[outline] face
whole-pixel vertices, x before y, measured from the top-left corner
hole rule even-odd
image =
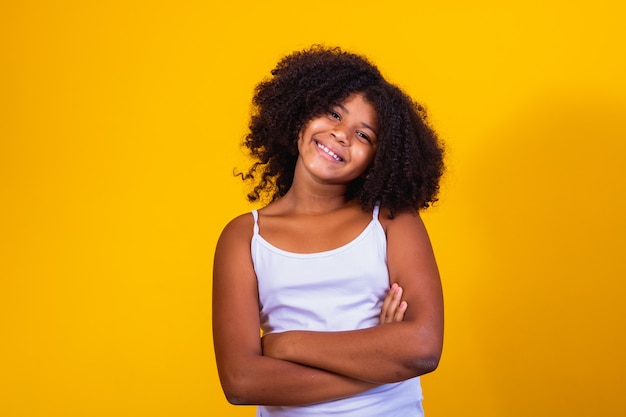
[[[372,105],[360,94],[353,94],[341,103],[333,106],[324,114],[313,119],[304,126],[300,133],[298,143],[299,157],[297,163],[297,170],[299,165],[319,181],[337,184],[347,184],[364,173],[367,168],[373,160],[377,147],[377,114]]]

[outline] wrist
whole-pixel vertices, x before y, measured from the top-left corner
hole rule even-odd
[[[268,334],[263,336],[262,341],[263,351],[263,355],[269,357],[276,359],[284,360],[288,360],[289,332],[284,332],[280,333],[274,333]]]

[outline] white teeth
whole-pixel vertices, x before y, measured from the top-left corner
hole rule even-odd
[[[340,157],[325,146],[318,142],[317,145],[317,146],[323,150],[328,154],[338,161],[342,161],[342,158]]]

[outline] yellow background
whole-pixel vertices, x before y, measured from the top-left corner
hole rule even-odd
[[[220,390],[213,358],[210,319],[212,253],[220,230],[229,219],[251,209],[232,170],[246,160],[237,145],[245,132],[252,89],[284,54],[316,43],[335,44],[368,55],[388,77],[430,108],[431,119],[447,144],[448,171],[438,206],[424,214],[440,264],[446,296],[446,341],[440,369],[423,379],[428,417],[624,416],[626,379],[625,188],[626,126],[626,15],[620,1],[472,1],[344,1],[340,2],[248,1],[4,1],[0,10],[0,415],[8,417],[141,417],[253,416],[253,408],[228,406]]]

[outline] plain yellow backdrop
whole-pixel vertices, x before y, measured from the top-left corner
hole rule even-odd
[[[229,219],[252,208],[245,200],[245,189],[231,171],[246,162],[238,144],[245,132],[252,89],[284,54],[317,43],[339,46],[368,55],[387,76],[429,108],[431,120],[446,143],[448,168],[439,204],[424,214],[439,261],[446,297],[446,341],[440,369],[423,379],[428,417],[625,416],[626,330],[625,204],[626,112],[626,13],[620,1],[530,1],[509,4],[501,1],[346,1],[308,4],[290,1],[156,1],[2,1],[0,16],[0,415],[8,417],[141,417],[253,416],[254,408],[229,406],[221,393],[212,351],[210,315],[212,255],[219,232]]]

